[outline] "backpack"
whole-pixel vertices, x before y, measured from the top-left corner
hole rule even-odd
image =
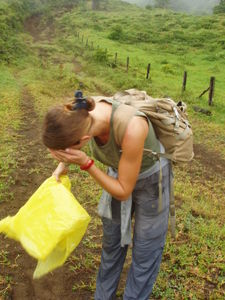
[[[180,101],[177,105],[171,98],[152,98],[144,91],[140,91],[136,89],[131,89],[116,93],[113,97],[113,99],[126,105],[121,105],[121,113],[124,119],[129,119],[131,113],[134,113],[138,110],[146,115],[151,121],[157,137],[164,147],[165,149],[165,153],[156,153],[152,152],[152,154],[158,155],[169,159],[174,162],[188,162],[192,160],[194,156],[193,149],[193,135],[190,123],[187,118],[186,109],[186,104]],[[126,129],[126,120],[123,124],[125,128],[121,128],[121,123],[119,132],[118,143],[120,143]],[[130,109],[125,110],[127,105],[133,107],[133,111]],[[151,152],[151,150],[144,149],[146,151]]]
[[[103,100],[111,102],[112,99],[121,103],[114,114],[114,129],[116,133],[115,138],[118,145],[121,145],[127,125],[132,116],[134,116],[137,110],[144,113],[151,121],[157,137],[164,147],[165,149],[165,153],[158,153],[154,152],[149,149],[143,149],[152,155],[156,155],[159,159],[160,156],[169,159],[174,162],[188,162],[192,160],[194,156],[193,149],[193,135],[190,123],[187,118],[186,109],[187,107],[185,103],[180,101],[176,104],[171,98],[152,98],[144,91],[140,91],[136,89],[130,89],[122,92],[118,92],[112,97],[96,96],[92,98],[97,102]],[[172,237],[175,238],[175,208],[173,184],[173,178],[170,178],[170,225]],[[160,165],[159,186],[159,212],[162,208],[162,170]]]
[[[151,97],[144,91],[140,91],[136,89],[130,89],[123,92],[119,92],[114,95],[113,99],[122,103],[120,112],[125,120],[126,118],[128,122],[132,114],[134,114],[137,110],[142,112],[150,119],[158,139],[163,145],[165,149],[165,153],[155,153],[148,149],[143,149],[154,155],[168,158],[169,159],[174,162],[188,162],[192,160],[194,156],[193,149],[193,135],[190,123],[187,118],[186,109],[187,107],[184,102],[179,101],[177,104],[170,98],[160,98],[155,99]],[[170,180],[170,226],[172,237],[175,238],[175,207],[173,183],[173,177]],[[127,124],[126,120],[123,122],[117,124],[120,124],[119,132],[118,143],[121,143]],[[162,171],[160,166],[159,193],[159,210],[161,209],[162,203]],[[133,107],[133,111],[130,109],[126,109],[124,105]],[[116,125],[116,117],[115,119],[115,127]]]

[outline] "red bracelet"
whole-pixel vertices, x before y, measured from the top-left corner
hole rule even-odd
[[[87,163],[84,165],[80,166],[80,169],[83,170],[87,170],[94,164],[94,160],[90,159],[89,159]]]

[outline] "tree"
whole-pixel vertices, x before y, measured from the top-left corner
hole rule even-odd
[[[94,10],[98,10],[99,8],[100,0],[92,0],[92,9]]]
[[[216,14],[225,14],[225,0],[220,0],[220,3],[216,6],[215,6],[213,11],[215,15]]]
[[[170,0],[155,0],[155,7],[164,8],[169,7],[169,4]]]

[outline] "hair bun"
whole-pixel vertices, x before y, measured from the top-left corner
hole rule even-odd
[[[95,103],[93,99],[91,98],[83,97],[83,94],[81,90],[76,90],[74,94],[75,99],[73,107],[73,109],[71,110],[84,109],[88,111],[92,111],[94,109],[95,105]]]
[[[93,98],[89,97],[86,99],[87,105],[87,110],[90,111],[94,110],[95,106],[95,102]]]

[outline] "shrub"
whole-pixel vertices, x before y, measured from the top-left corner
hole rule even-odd
[[[216,61],[217,59],[216,55],[214,54],[209,55],[205,56],[204,60],[209,61]]]
[[[111,32],[108,36],[109,39],[116,40],[120,40],[122,39],[124,34],[123,35],[123,30],[121,26],[119,25],[117,25],[113,27]]]
[[[147,5],[145,8],[149,10],[152,10],[154,8],[150,5]]]
[[[108,63],[109,59],[109,55],[108,54],[105,50],[101,49],[97,49],[94,54],[94,56],[93,56],[96,61],[102,63]]]
[[[215,15],[216,14],[225,14],[225,0],[220,0],[220,3],[216,6],[215,6],[213,11]]]
[[[175,74],[176,73],[173,67],[174,66],[169,65],[171,64],[166,64],[164,65],[163,65],[161,69],[164,73],[169,74]]]
[[[161,62],[161,64],[166,65],[164,64],[168,64],[168,61],[165,59],[164,58]]]

